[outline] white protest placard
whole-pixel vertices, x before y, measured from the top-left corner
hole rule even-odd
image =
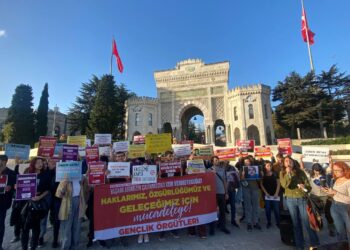
[[[99,145],[107,144],[111,144],[112,139],[112,135],[110,134],[95,134],[94,144]]]
[[[91,147],[91,139],[86,139],[86,145],[87,147]]]
[[[157,166],[155,165],[135,165],[137,166],[133,166],[133,173],[132,180],[132,184],[141,184],[156,183],[157,181]]]
[[[128,152],[129,148],[129,141],[121,141],[117,142],[114,142],[113,145],[113,151],[116,152]]]
[[[129,177],[130,175],[130,162],[108,162],[108,169],[110,173],[108,174],[107,178],[125,177]]]
[[[178,157],[188,156],[191,155],[192,151],[191,149],[191,145],[189,144],[173,144],[172,147],[175,156]]]
[[[104,156],[102,155],[107,156],[109,157],[110,155],[110,147],[108,146],[102,146],[104,147],[99,147],[99,156]]]
[[[303,160],[304,162],[317,163],[323,164],[324,163],[329,163],[329,148],[327,147],[319,147],[307,146],[303,146],[302,148]]]

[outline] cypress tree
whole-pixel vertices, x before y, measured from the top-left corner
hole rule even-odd
[[[49,98],[48,88],[48,84],[46,83],[44,86],[37,111],[36,114],[36,138],[36,142],[40,136],[45,136],[47,133],[47,129],[48,129],[47,125],[48,121],[48,114],[49,102],[48,98]]]
[[[13,95],[11,105],[9,109],[8,116],[6,124],[12,123],[12,130],[11,143],[26,144],[33,145],[34,141],[34,121],[33,102],[33,98],[32,87],[28,85],[20,84],[15,90],[15,94]]]

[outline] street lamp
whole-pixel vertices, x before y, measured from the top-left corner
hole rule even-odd
[[[56,113],[57,113],[59,109],[56,103],[56,106],[54,108],[54,112],[53,123],[52,132],[52,136],[55,136],[55,132],[56,120]]]

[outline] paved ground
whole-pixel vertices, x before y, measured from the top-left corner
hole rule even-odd
[[[166,234],[166,239],[163,243],[158,240],[158,234],[150,234],[150,243],[138,244],[137,241],[137,237],[129,237],[128,240],[129,245],[126,249],[150,249],[154,250],[161,249],[173,250],[190,249],[208,249],[212,250],[227,249],[239,249],[256,250],[260,249],[267,250],[274,249],[283,250],[294,249],[283,244],[280,239],[280,234],[277,227],[266,229],[264,210],[261,210],[261,218],[263,230],[259,231],[247,232],[245,223],[244,222],[240,224],[240,229],[235,228],[228,223],[228,227],[231,231],[231,235],[227,235],[221,232],[216,232],[215,236],[210,236],[206,239],[201,239],[197,237],[191,237],[187,236],[187,230],[181,230],[179,239],[174,239],[170,234]],[[19,242],[11,244],[10,241],[13,237],[13,228],[9,226],[10,209],[8,212],[4,242],[3,246],[5,250],[18,250],[22,248]],[[82,229],[79,249],[86,249],[87,239],[87,231],[88,223],[87,221],[82,224]],[[45,238],[45,246],[41,249],[51,249],[52,237],[52,228],[48,228]],[[328,231],[324,229],[320,234],[320,239],[322,244],[334,242],[335,238],[328,237]],[[115,249],[124,248],[117,240],[110,247],[110,249]],[[103,249],[96,241],[90,250]],[[241,207],[238,207],[238,219],[242,212]],[[226,218],[229,219],[229,213]]]

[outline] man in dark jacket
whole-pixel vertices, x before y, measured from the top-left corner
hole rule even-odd
[[[0,174],[2,182],[1,184],[5,187],[4,188],[0,193],[0,250],[4,250],[3,249],[2,245],[5,231],[5,223],[6,211],[11,207],[12,199],[14,191],[14,187],[16,180],[16,176],[14,172],[10,169],[6,167],[8,159],[9,158],[5,155],[0,155]]]

